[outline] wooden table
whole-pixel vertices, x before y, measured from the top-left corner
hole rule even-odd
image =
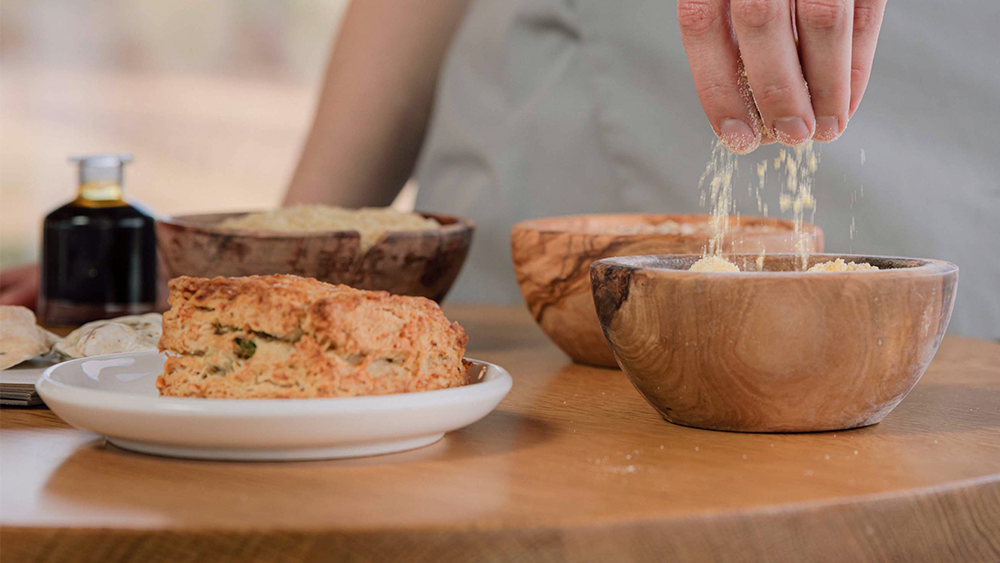
[[[927,373],[910,395],[882,424],[854,431],[798,435],[718,433],[675,426],[661,420],[618,371],[573,366],[538,332],[522,308],[448,307],[471,334],[470,355],[508,367],[516,382],[500,408],[482,421],[431,446],[402,454],[328,462],[240,463],[189,461],[144,456],[116,449],[97,436],[67,427],[46,409],[3,409],[0,454],[0,559],[5,561],[188,562],[333,560],[482,561],[821,561],[994,562],[1000,560],[1000,345],[968,339],[947,338]]]

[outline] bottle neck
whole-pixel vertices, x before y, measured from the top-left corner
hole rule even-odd
[[[80,184],[77,197],[73,204],[88,207],[115,207],[127,205],[123,198],[123,192],[119,182],[110,180],[93,180]]]
[[[129,155],[107,154],[73,158],[74,162],[79,162],[78,195],[73,204],[89,207],[114,207],[128,205],[123,201],[124,165],[132,159]]]
[[[93,180],[80,185],[79,190],[79,197],[92,201],[120,201],[123,197],[123,192],[120,183],[116,181],[100,180]]]

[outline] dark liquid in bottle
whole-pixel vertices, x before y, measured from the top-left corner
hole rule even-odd
[[[45,219],[43,229],[39,315],[44,323],[52,325],[76,325],[102,318],[150,312],[155,309],[157,285],[157,252],[153,217],[149,213],[122,200],[117,185],[113,196],[100,200],[88,199],[83,188],[78,199],[53,211]]]

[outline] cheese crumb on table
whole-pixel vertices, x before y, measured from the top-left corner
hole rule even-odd
[[[838,272],[859,271],[878,270],[878,267],[865,262],[860,263],[850,262],[846,262],[842,259],[838,258],[836,260],[815,264],[806,271],[811,272]]]
[[[689,268],[690,271],[715,272],[740,272],[739,268],[734,264],[718,256],[712,255],[700,259]]]

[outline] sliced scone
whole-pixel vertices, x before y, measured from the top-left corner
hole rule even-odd
[[[169,283],[171,309],[163,315],[163,333],[158,347],[170,356],[157,383],[161,395],[220,398],[282,398],[343,397],[421,391],[459,386],[468,382],[468,367],[463,358],[468,336],[457,323],[449,323],[436,303],[424,298],[393,295],[327,284],[313,279],[287,275],[236,278],[176,278]]]

